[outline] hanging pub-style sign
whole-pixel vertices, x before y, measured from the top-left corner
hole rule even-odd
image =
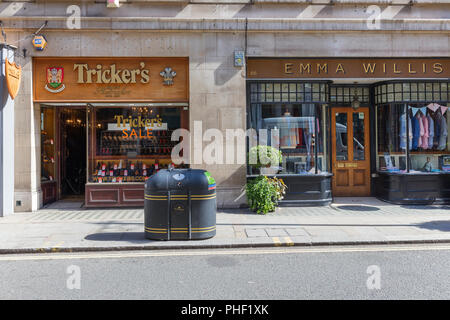
[[[46,38],[42,35],[37,35],[33,37],[32,43],[35,49],[39,51],[43,51],[45,48],[47,44],[47,42]]]
[[[9,62],[8,59],[5,59],[5,68],[6,80],[8,91],[12,99],[13,99],[17,96],[20,86],[21,75],[22,71],[22,67],[14,62]]]

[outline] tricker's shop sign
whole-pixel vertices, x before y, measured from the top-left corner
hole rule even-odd
[[[49,58],[44,58],[34,58],[34,70],[33,74],[34,80],[34,100],[38,102],[76,102],[131,101],[162,102],[188,102],[188,58]]]
[[[247,65],[248,78],[323,78],[327,79],[338,78],[450,78],[450,58],[339,58],[301,58],[297,59],[293,58],[274,59],[264,58],[249,58]]]

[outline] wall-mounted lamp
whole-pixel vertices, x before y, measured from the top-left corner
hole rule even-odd
[[[360,107],[360,103],[359,98],[356,92],[356,91],[355,89],[353,99],[351,105],[354,110],[358,109]]]

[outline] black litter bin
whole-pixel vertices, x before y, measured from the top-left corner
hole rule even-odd
[[[205,239],[213,237],[216,233],[216,186],[215,181],[207,171],[198,169],[165,169],[159,171],[148,179],[145,185],[145,204],[144,208],[145,222],[145,234],[146,238],[156,240],[176,240]]]

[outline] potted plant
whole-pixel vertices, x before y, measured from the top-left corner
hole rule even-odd
[[[248,201],[249,206],[251,209],[259,214],[266,214],[269,212],[273,212],[278,204],[279,201],[283,199],[285,193],[286,187],[282,179],[279,179],[275,177],[271,178],[263,175],[261,175],[256,178],[249,181],[246,185],[246,193]]]
[[[271,175],[276,174],[279,170],[279,165],[282,161],[282,154],[280,150],[266,145],[258,145],[253,147],[249,150],[248,157],[248,162],[254,169],[259,169],[261,174]]]

